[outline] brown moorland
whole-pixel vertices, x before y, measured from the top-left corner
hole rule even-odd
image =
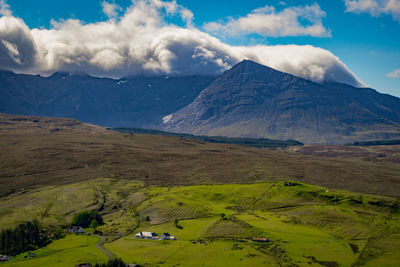
[[[342,189],[358,192],[400,197],[400,146],[361,147],[343,146],[316,146],[292,147],[286,150],[280,149],[260,149],[241,146],[201,142],[174,137],[119,133],[71,119],[34,117],[0,114],[0,197],[16,192],[21,192],[45,185],[67,184],[99,177],[117,177],[142,181],[147,185],[171,186],[176,185],[250,183],[263,181],[292,180],[333,188]]]

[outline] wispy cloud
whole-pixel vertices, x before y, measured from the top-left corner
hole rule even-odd
[[[6,0],[0,0],[0,15],[5,16],[11,16],[12,14],[11,9],[10,11],[10,7],[6,2]]]
[[[368,13],[372,16],[376,17],[384,14],[388,14],[392,16],[394,20],[400,21],[400,0],[345,0],[346,10],[348,12],[352,12],[357,14],[364,13]]]
[[[400,78],[400,69],[396,69],[391,72],[385,75],[387,76],[387,77],[395,79],[396,78]]]
[[[303,36],[326,37],[332,36],[331,35],[330,31],[323,26],[322,19],[327,15],[316,2],[316,4],[297,7],[288,7],[279,12],[272,6],[267,6],[253,10],[253,11],[245,16],[236,19],[230,18],[223,22],[211,22],[204,25],[204,29],[207,31],[220,36],[225,34],[234,35],[245,35],[255,33],[264,36],[270,36],[274,37],[285,36]]]
[[[313,46],[287,45],[268,46],[264,45],[246,46],[231,46],[189,24],[193,16],[190,11],[174,2],[168,2],[156,0],[135,0],[133,5],[128,8],[117,17],[101,22],[85,24],[80,20],[70,19],[53,23],[51,29],[31,29],[20,19],[9,15],[0,17],[0,68],[24,72],[48,74],[57,71],[83,71],[93,75],[107,77],[119,77],[127,75],[156,74],[190,75],[195,74],[219,74],[243,59],[250,59],[277,69],[318,82],[333,80],[358,86],[363,85],[351,71],[334,55],[330,51]],[[165,18],[169,16],[176,16],[188,25],[183,27],[168,23]]]
[[[118,12],[122,10],[120,6],[115,3],[111,3],[104,1],[102,3],[103,12],[110,18],[116,18],[118,16]]]

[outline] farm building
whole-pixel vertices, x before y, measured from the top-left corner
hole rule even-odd
[[[161,240],[176,240],[176,237],[172,236],[168,233],[163,233],[160,237]]]
[[[81,226],[71,226],[67,228],[66,231],[70,233],[84,233],[84,228]]]
[[[3,262],[11,260],[10,259],[10,257],[6,255],[0,255],[0,262]]]
[[[150,239],[158,239],[158,235],[153,232],[140,232],[135,235],[135,238]]]
[[[160,237],[160,239],[165,240],[169,240],[171,236],[170,235],[169,233],[163,233]]]

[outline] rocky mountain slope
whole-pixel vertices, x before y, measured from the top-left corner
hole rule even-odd
[[[358,140],[398,138],[400,134],[400,99],[390,95],[382,94],[370,88],[356,88],[348,85],[336,83],[320,84],[269,68],[251,61],[245,60],[227,71],[202,92],[191,104],[176,112],[165,117],[161,128],[168,131],[210,135],[218,135],[234,137],[258,137],[282,139],[294,139],[308,143],[344,143]]]

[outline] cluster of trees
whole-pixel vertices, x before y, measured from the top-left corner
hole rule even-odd
[[[102,217],[97,211],[84,211],[77,213],[74,217],[72,221],[72,225],[81,226],[85,228],[89,227],[91,228],[95,228],[100,225],[104,224]]]
[[[400,143],[400,139],[396,139],[398,140],[381,140],[363,141],[357,141],[352,144],[352,145],[357,146],[370,146],[387,145],[399,145]]]
[[[119,258],[115,258],[111,260],[110,260],[106,263],[101,263],[103,264],[97,263],[96,262],[95,267],[127,267],[128,265],[122,261],[123,260]],[[136,266],[138,266],[137,264]]]
[[[0,234],[0,254],[10,255],[13,256],[21,253],[27,251],[36,249],[45,246],[50,243],[52,239],[56,239],[61,237],[62,233],[60,230],[55,231],[53,230],[43,228],[37,220],[33,220],[35,221],[19,224],[15,229],[3,229]]]

